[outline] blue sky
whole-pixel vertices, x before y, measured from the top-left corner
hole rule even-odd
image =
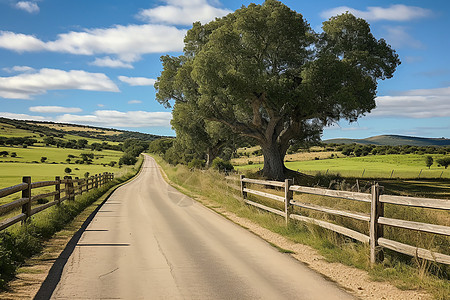
[[[0,0],[0,116],[11,118],[73,123],[130,130],[163,135],[175,135],[170,126],[171,112],[155,101],[154,82],[161,72],[160,55],[180,55],[183,45],[183,37],[194,21],[206,22],[224,15],[252,2],[259,4],[263,1],[175,0],[130,1],[118,0],[99,1],[79,0],[38,0],[32,1]],[[450,0],[421,1],[316,1],[284,0],[285,4],[303,15],[315,31],[320,31],[321,23],[333,15],[348,11],[369,21],[373,34],[378,38],[384,38],[398,53],[402,62],[391,80],[380,81],[378,87],[377,108],[355,123],[341,122],[324,130],[323,138],[361,138],[384,134],[413,135],[427,137],[450,137]]]

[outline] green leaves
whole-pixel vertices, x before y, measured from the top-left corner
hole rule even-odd
[[[314,33],[302,15],[276,0],[267,0],[261,5],[252,4],[237,10],[233,13],[204,25],[196,22],[186,35],[184,54],[178,57],[162,56],[164,70],[155,85],[157,92],[157,101],[169,107],[171,101],[188,104],[195,118],[189,118],[190,122],[205,122],[216,121],[244,136],[255,138],[261,145],[265,153],[273,153],[275,157],[266,160],[281,164],[289,144],[294,141],[314,139],[323,126],[336,122],[343,118],[353,122],[375,107],[377,80],[391,78],[400,61],[396,52],[382,39],[378,40],[371,34],[369,24],[364,20],[347,13],[334,17],[323,23],[323,34]],[[183,131],[193,137],[199,135],[181,123],[188,120],[175,112],[173,123],[177,133]],[[271,166],[272,170],[283,168]],[[281,178],[280,174],[271,177]]]

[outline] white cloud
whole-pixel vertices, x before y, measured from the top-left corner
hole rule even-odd
[[[13,113],[7,112],[0,112],[0,117],[8,118],[10,119],[27,120],[46,121],[51,121],[51,118],[49,118],[41,116],[35,116],[24,114]]]
[[[27,1],[20,1],[16,3],[15,8],[23,10],[29,13],[38,13],[40,9],[39,10],[39,6],[36,3]]]
[[[381,117],[385,117],[392,116],[410,118],[425,118],[446,117],[450,117],[450,87],[444,87],[446,88],[426,89],[422,89],[407,91],[395,96],[381,96],[376,98],[377,104],[377,108],[372,111],[368,116]]]
[[[15,33],[7,31],[0,31],[0,48],[3,48],[18,52],[33,51],[47,51],[76,54],[77,55],[94,55],[98,54],[117,55],[122,62],[133,62],[139,60],[141,55],[151,53],[162,53],[176,51],[181,51],[183,48],[183,40],[186,33],[186,30],[176,28],[172,26],[147,24],[145,25],[130,25],[126,26],[118,25],[105,29],[93,29],[77,32],[71,32],[58,35],[57,39],[53,41],[44,42],[33,36]]]
[[[104,107],[106,105],[102,104],[97,104],[98,107]]]
[[[426,48],[425,47],[420,41],[416,40],[406,32],[407,27],[401,26],[386,26],[385,29],[387,32],[386,36],[386,40],[395,48],[400,48],[404,47],[420,49]]]
[[[157,80],[149,78],[141,77],[132,77],[122,76],[118,76],[118,79],[123,82],[127,83],[132,86],[153,86],[156,81]]]
[[[5,70],[3,71],[10,73],[18,72],[21,73],[30,72],[34,72],[35,70],[34,68],[27,66],[13,66],[15,67],[7,68],[6,67],[1,70]]]
[[[97,110],[91,115],[83,115],[65,114],[56,118],[55,121],[59,122],[68,123],[99,125],[107,127],[170,127],[170,121],[172,116],[170,112],[157,112],[135,111],[122,112],[114,110]]]
[[[224,16],[232,12],[231,10],[214,7],[208,4],[206,0],[165,0],[167,5],[157,7],[143,10],[141,10],[137,17],[142,20],[151,23],[157,23],[177,25],[193,25],[191,24],[199,20],[203,24],[215,19],[215,18]]]
[[[112,59],[111,57],[107,56],[108,57],[100,58],[96,58],[94,62],[93,62],[89,64],[102,67],[119,68],[127,68],[132,69],[133,67],[131,64],[124,62],[118,59]]]
[[[368,21],[377,21],[381,20],[396,21],[409,21],[415,19],[428,17],[432,15],[432,10],[426,9],[420,7],[403,5],[404,4],[398,4],[396,5],[392,5],[387,8],[379,7],[367,7],[366,11],[359,10],[346,6],[342,6],[330,9],[325,11],[321,13],[321,17],[327,19],[334,16],[344,13],[347,11],[358,17],[360,17]]]
[[[44,113],[75,113],[80,112],[83,110],[81,108],[73,107],[50,106],[31,106],[33,107],[29,107],[29,110],[33,112]]]
[[[131,100],[127,102],[129,103],[127,104],[139,104],[143,102],[140,100]]]
[[[46,44],[32,35],[28,35],[6,31],[0,31],[0,48],[4,48],[10,50],[19,52],[32,51],[40,51],[45,50]]]
[[[67,71],[55,69],[49,69],[45,68],[36,73],[27,74],[26,73],[10,77],[0,77],[0,97],[14,99],[31,99],[33,96],[46,93],[49,90],[61,90],[74,89],[94,91],[100,91],[119,92],[118,88],[105,74],[99,73],[91,73],[80,70],[75,70]]]
[[[15,119],[26,120],[49,121],[55,122],[81,124],[82,125],[91,125],[105,127],[125,127],[127,128],[132,127],[136,128],[155,127],[170,127],[170,121],[173,115],[169,112],[158,112],[136,111],[132,111],[122,112],[114,110],[98,110],[93,113],[94,114],[86,115],[65,114],[51,118],[50,117],[36,116],[25,114],[21,114],[5,112],[0,112],[0,117]]]

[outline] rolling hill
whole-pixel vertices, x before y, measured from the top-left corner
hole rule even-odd
[[[394,135],[381,135],[362,139],[344,139],[346,138],[338,139],[334,139],[324,140],[323,142],[328,144],[332,143],[339,144],[350,144],[354,143],[359,144],[368,144],[377,145],[396,146],[404,145],[417,146],[450,146],[450,139],[442,138],[429,138],[408,136]]]
[[[130,138],[138,139],[144,141],[151,141],[159,138],[162,136],[131,131],[104,128],[91,126],[72,124],[56,123],[45,121],[43,122],[39,121],[19,120],[0,117],[0,136],[50,136],[62,138],[72,136],[76,136],[84,138],[97,139],[101,141],[122,142]]]

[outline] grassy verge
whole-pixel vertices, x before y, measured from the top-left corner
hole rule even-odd
[[[353,242],[346,238],[327,230],[318,227],[297,222],[293,222],[286,228],[284,218],[245,205],[240,199],[239,186],[239,180],[236,175],[227,177],[215,171],[190,171],[187,167],[179,165],[175,167],[169,165],[160,158],[155,156],[156,160],[164,170],[170,180],[183,188],[185,193],[216,211],[225,210],[252,221],[295,242],[308,245],[314,248],[330,262],[338,262],[367,271],[373,280],[390,282],[401,289],[425,289],[437,299],[446,299],[450,295],[449,270],[448,266],[438,265],[387,251],[385,261],[374,268],[370,268],[369,259],[369,250],[367,245]]]
[[[66,201],[59,206],[54,206],[40,213],[33,216],[30,221],[23,225],[17,224],[0,233],[0,290],[6,289],[8,282],[14,278],[18,269],[28,258],[41,252],[45,241],[49,239],[57,232],[61,230],[77,216],[103,195],[109,191],[114,187],[132,178],[139,170],[143,160],[141,156],[135,166],[126,173],[101,187],[90,192],[76,197],[74,201]]]

